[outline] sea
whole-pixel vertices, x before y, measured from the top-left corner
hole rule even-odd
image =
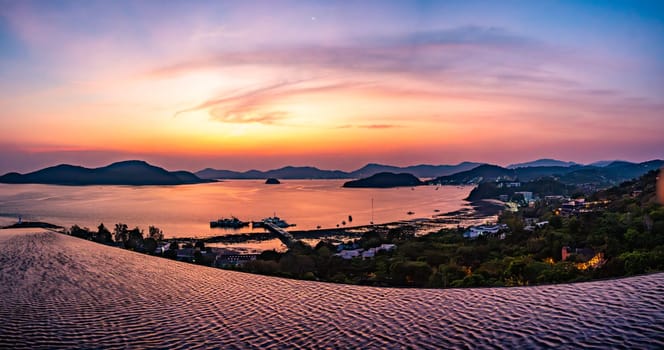
[[[68,227],[74,224],[95,229],[101,222],[111,229],[117,223],[125,223],[131,228],[137,226],[147,232],[148,226],[153,225],[162,229],[166,237],[185,237],[200,238],[248,232],[254,230],[249,227],[238,230],[210,228],[210,221],[234,216],[243,221],[256,221],[275,215],[294,225],[291,230],[306,230],[367,225],[371,223],[382,223],[430,218],[435,215],[467,208],[470,204],[464,200],[473,188],[469,186],[428,186],[373,189],[343,188],[344,180],[282,180],[280,185],[266,185],[263,180],[228,180],[215,183],[173,186],[63,186],[32,184],[0,184],[0,226],[16,222],[20,216],[23,221],[42,221]]]

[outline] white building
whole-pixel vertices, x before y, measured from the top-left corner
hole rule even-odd
[[[514,193],[515,195],[520,194],[524,197],[524,201],[527,203],[533,201],[533,193],[529,191],[522,191],[520,192],[516,192]]]
[[[464,238],[476,238],[483,235],[488,234],[497,234],[498,232],[507,228],[504,224],[498,225],[485,225],[468,228],[470,229],[463,234]]]
[[[381,251],[391,251],[396,248],[396,244],[381,244],[380,246],[367,249],[367,250],[362,249],[344,250],[339,251],[335,256],[339,256],[343,259],[350,259],[358,257],[362,257],[364,259],[374,258],[376,254]]]

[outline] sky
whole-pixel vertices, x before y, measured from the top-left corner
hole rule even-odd
[[[125,159],[142,159],[169,169],[199,170],[206,167],[238,170],[269,169],[287,165],[310,165],[325,169],[353,170],[369,162],[406,166],[416,164],[454,164],[468,160],[504,165],[541,158],[554,158],[584,163],[607,159],[641,161],[664,157],[664,2],[616,1],[124,1],[0,1],[0,172],[33,170],[62,163],[97,167]]]

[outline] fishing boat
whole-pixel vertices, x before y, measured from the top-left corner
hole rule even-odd
[[[249,222],[242,221],[235,217],[230,217],[232,218],[222,218],[215,221],[211,221],[210,223],[210,227],[213,228],[229,228],[238,229],[249,225]]]
[[[265,218],[260,221],[253,221],[252,224],[253,227],[263,227],[266,223],[270,223],[278,227],[283,228],[289,227],[291,226],[295,226],[295,224],[290,224],[288,223],[284,220],[276,216],[271,217]]]

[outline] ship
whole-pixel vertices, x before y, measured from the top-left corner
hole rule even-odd
[[[278,227],[282,228],[286,228],[291,226],[295,226],[294,224],[290,224],[288,223],[284,220],[276,216],[271,217],[265,218],[260,221],[253,221],[252,223],[252,227],[263,227],[265,223],[270,223]]]
[[[222,218],[215,221],[211,221],[210,223],[210,227],[213,228],[229,228],[238,229],[249,225],[249,222],[242,221],[235,217],[231,217],[230,219],[228,218]]]

